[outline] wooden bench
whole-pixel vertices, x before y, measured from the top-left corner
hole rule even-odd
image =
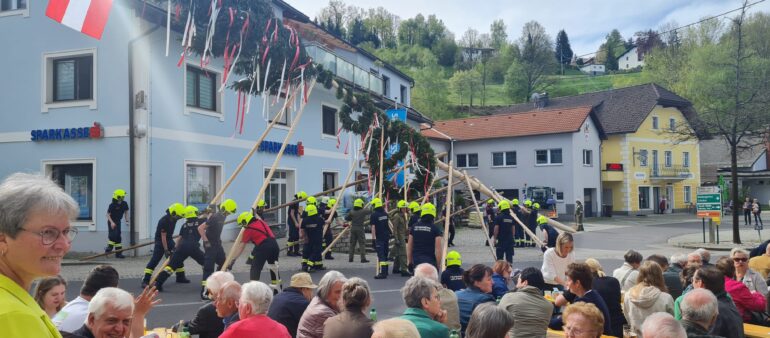
[[[744,323],[744,332],[746,337],[770,337],[770,327],[760,326],[761,325],[748,324]]]

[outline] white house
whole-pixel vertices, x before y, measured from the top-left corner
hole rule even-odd
[[[586,64],[580,67],[581,72],[591,75],[603,75],[605,72],[605,65],[601,64]]]
[[[628,70],[632,69],[644,67],[644,56],[638,54],[638,47],[634,46],[621,55],[618,59],[618,70]]]

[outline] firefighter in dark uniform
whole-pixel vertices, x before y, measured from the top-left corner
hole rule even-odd
[[[219,270],[224,263],[226,258],[221,239],[221,235],[226,217],[231,214],[235,213],[237,209],[237,205],[235,201],[231,199],[226,199],[219,207],[219,211],[209,216],[205,223],[201,224],[199,228],[199,233],[202,237],[204,250],[204,260],[202,280],[203,292],[205,292],[206,280],[214,271],[215,264]]]
[[[487,205],[485,209],[485,222],[487,227],[488,233],[488,237],[491,238],[493,237],[494,227],[494,223],[496,215],[494,201],[492,198],[487,201]],[[485,246],[489,246],[489,244],[485,239]]]
[[[410,231],[414,224],[416,224],[420,219],[421,207],[419,203],[415,201],[414,201],[409,204],[409,210],[410,208],[412,214],[411,215],[409,219],[408,226],[408,228]],[[408,236],[408,231],[407,234]]]
[[[242,252],[246,244],[250,242],[255,245],[253,252],[254,258],[250,263],[250,281],[259,281],[262,269],[266,261],[270,272],[271,282],[271,288],[273,288],[273,293],[276,294],[282,290],[282,285],[279,272],[278,261],[280,251],[275,236],[269,226],[261,219],[253,216],[252,212],[247,211],[240,214],[237,219],[237,223],[245,229],[242,239],[242,242],[235,256],[238,257]]]
[[[203,223],[203,219],[198,218],[198,208],[194,206],[187,206],[184,214],[186,221],[180,229],[180,238],[176,249],[172,254],[170,262],[159,275],[156,281],[156,287],[158,291],[163,291],[163,284],[176,269],[182,266],[184,261],[189,257],[193,258],[196,262],[202,266],[204,265],[204,254],[200,248],[200,243],[201,236],[198,230],[199,226]]]
[[[537,221],[539,213],[540,207],[539,203],[536,202],[532,204],[532,208],[530,209],[530,213],[527,219],[528,219],[526,224],[528,229],[535,235],[537,231],[537,225],[538,225]],[[527,240],[526,244],[530,247],[536,247],[536,242],[531,236],[527,235]]]
[[[308,204],[305,208],[300,229],[302,238],[304,238],[304,244],[302,262],[302,270],[306,272],[313,272],[319,270],[325,270],[321,257],[322,249],[322,234],[325,221],[318,212],[317,207],[313,204]]]
[[[256,216],[260,219],[264,219],[264,212],[267,207],[266,203],[264,199],[258,199],[257,206],[254,210],[252,216]],[[256,245],[252,250],[249,256],[246,261],[246,265],[251,266],[254,259],[256,255],[258,247],[257,249]],[[291,246],[287,249],[291,250]],[[240,214],[243,215],[243,213]]]
[[[361,260],[362,263],[369,263],[365,256],[366,250],[365,238],[364,223],[372,212],[368,209],[363,209],[364,202],[361,198],[354,200],[354,208],[348,212],[345,219],[350,222],[350,228],[349,262],[353,262],[354,251],[357,244],[359,248]]]
[[[442,231],[433,223],[436,216],[436,207],[431,203],[424,203],[421,208],[421,216],[420,221],[416,223],[410,231],[409,238],[407,245],[407,259],[410,269],[422,263],[428,263],[433,265],[438,269],[437,263],[441,260],[442,240]]]
[[[521,243],[521,237],[523,233],[523,229],[522,229],[520,224],[514,219],[513,235],[514,241],[513,239],[514,247],[518,247]],[[511,209],[515,215],[523,224],[526,220],[523,215],[522,210],[519,204],[519,199],[515,198],[510,202],[511,206]]]
[[[126,193],[123,189],[118,189],[114,191],[111,204],[108,207],[107,215],[108,225],[108,245],[105,250],[105,252],[110,252],[114,250],[122,250],[121,222],[124,217],[127,225],[129,222],[128,213],[126,213],[129,209],[128,203],[124,201]],[[121,252],[117,252],[114,257],[121,259],[126,258]]]
[[[388,213],[384,210],[382,200],[379,198],[374,198],[371,203],[372,205],[373,211],[370,217],[372,239],[376,249],[379,272],[374,278],[377,279],[386,279],[389,271],[388,253],[389,251],[389,242],[391,235]]]
[[[307,194],[302,190],[295,195],[294,203],[288,207],[288,233],[287,248],[288,246],[287,256],[300,256],[300,233],[299,229],[300,225],[300,215],[299,210],[300,206],[299,204],[300,200],[307,198]]]
[[[548,248],[556,247],[556,240],[559,234],[548,222],[548,217],[541,215],[539,215],[537,220],[538,224],[542,230],[545,238],[544,243],[546,244],[541,248],[544,253]]]
[[[464,271],[461,267],[461,256],[458,251],[453,250],[447,253],[446,262],[446,270],[441,273],[441,282],[444,287],[455,292],[466,287],[462,279]]]
[[[153,252],[152,256],[144,271],[144,275],[141,286],[144,288],[149,284],[154,270],[164,255],[169,258],[175,249],[175,242],[173,238],[176,222],[184,216],[185,207],[179,203],[174,203],[166,209],[166,214],[160,218],[156,229]],[[185,276],[183,264],[176,271],[176,279],[177,283],[191,283]]]
[[[532,201],[528,199],[524,201],[524,211],[520,207],[520,212],[521,216],[517,215],[522,223],[527,226],[529,222],[529,215],[531,214],[532,206]],[[515,247],[524,247],[526,243],[526,239],[525,232],[520,224],[517,233],[515,237]]]
[[[333,232],[332,228],[338,220],[338,215],[335,209],[334,215],[331,215],[330,223],[328,227],[328,230],[324,233],[323,238],[322,250],[324,250],[330,245],[334,238]],[[336,203],[336,199],[330,197],[325,204],[323,202],[319,207],[319,211],[323,216],[324,219],[329,219],[330,214],[332,209]],[[331,251],[327,251],[324,257],[325,260],[334,260]]]
[[[514,222],[515,222],[509,211],[510,205],[507,200],[504,199],[499,202],[498,206],[499,212],[495,219],[494,226],[494,232],[493,243],[496,243],[496,255],[498,260],[504,259],[510,263],[513,261],[514,249],[513,234]]]
[[[406,238],[408,234],[408,215],[407,202],[404,200],[400,200],[397,204],[397,210],[393,214],[391,218],[392,219],[394,243],[393,248],[394,255],[393,274],[401,273],[402,276],[407,277],[411,276],[408,271],[406,256]]]

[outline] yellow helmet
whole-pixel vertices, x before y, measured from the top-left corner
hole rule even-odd
[[[264,199],[260,199],[257,203],[257,206],[258,208],[262,208],[266,207],[266,203]]]
[[[362,199],[358,198],[359,199],[354,200],[354,207],[357,207],[362,208],[364,204],[364,201]]]
[[[185,209],[184,205],[183,205],[179,203],[174,203],[169,206],[167,210],[170,215],[178,217],[182,217],[184,215]]]
[[[548,222],[548,218],[543,215],[539,215],[537,218],[537,223],[540,224],[547,224]]]
[[[251,211],[244,211],[238,216],[237,221],[238,225],[243,226],[245,226],[249,224],[254,217]]]
[[[184,216],[186,218],[197,218],[198,216],[198,208],[192,205],[185,207]]]
[[[305,211],[306,212],[308,216],[312,216],[318,214],[318,211],[316,206],[311,204],[306,206]]]
[[[237,205],[235,201],[231,199],[226,199],[220,206],[220,210],[224,211],[231,214],[236,212],[237,208]]]
[[[313,196],[309,196],[311,197],[307,197],[306,202],[307,205],[316,205],[317,201],[315,197]]]
[[[519,204],[519,200],[516,198],[514,198],[511,202],[512,205],[514,205],[518,206]]]
[[[507,200],[503,199],[497,205],[499,210],[501,211],[505,210],[510,209],[510,204]]]
[[[528,199],[526,201],[525,199],[524,205],[528,207],[532,205],[532,201]]]
[[[397,208],[406,208],[407,206],[407,202],[404,200],[399,200],[397,204]]]
[[[330,198],[327,202],[327,207],[331,208],[332,207],[336,204],[336,199],[332,198]]]
[[[303,199],[307,198],[307,196],[306,192],[302,191],[300,191],[294,195],[299,199]]]
[[[410,208],[412,212],[416,212],[420,211],[420,205],[418,202],[414,201],[409,204],[409,210]]]
[[[532,204],[533,208],[536,209],[540,209],[540,207],[539,203],[536,202]]]
[[[494,205],[495,202],[494,199],[491,198],[487,200],[487,204]]]
[[[117,199],[124,198],[126,194],[125,190],[121,189],[118,189],[113,192],[113,199]]]
[[[447,267],[455,265],[460,266],[462,265],[461,257],[460,253],[454,250],[453,250],[449,252],[448,251],[446,258],[446,265]]]
[[[371,203],[373,207],[373,208],[377,208],[382,207],[383,204],[381,199],[379,198],[376,198],[372,199]]]
[[[435,206],[431,203],[427,202],[428,203],[423,204],[421,208],[421,216],[430,215],[436,217],[436,210]]]

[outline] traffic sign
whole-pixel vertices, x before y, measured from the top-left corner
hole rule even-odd
[[[702,218],[721,218],[722,214],[722,209],[721,194],[718,187],[699,187],[696,199],[697,217]]]

